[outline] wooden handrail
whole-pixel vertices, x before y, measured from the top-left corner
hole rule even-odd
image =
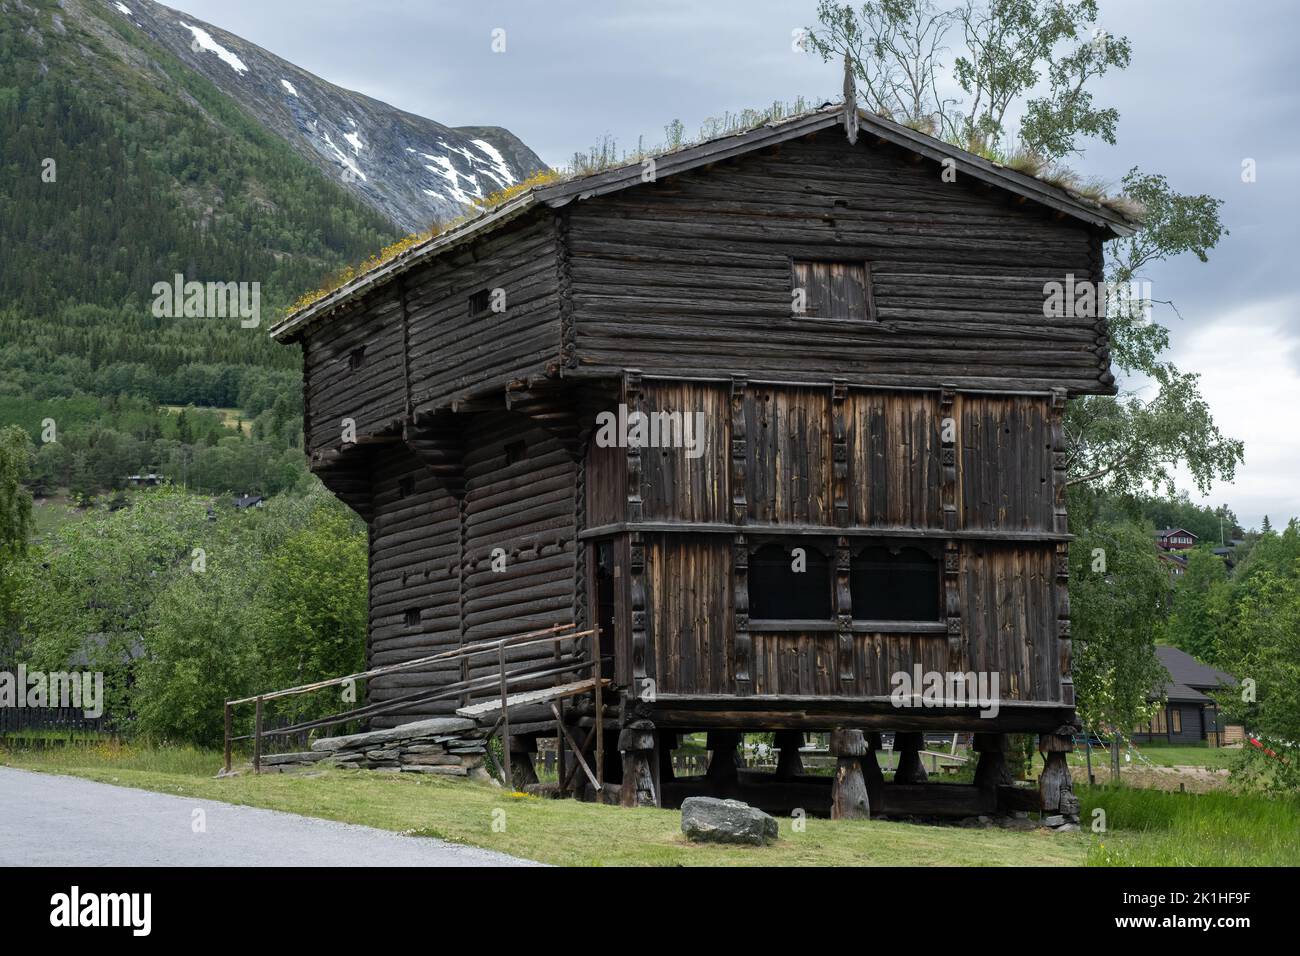
[[[593,630],[562,634],[549,639],[542,637],[574,625],[556,625],[550,628],[507,638],[481,642],[429,656],[340,677],[247,697],[227,701],[227,705],[238,705],[297,695],[357,680],[367,679],[444,660],[451,660],[473,657],[496,652],[502,645],[513,646],[575,639],[591,635]]]
[[[253,765],[255,772],[260,772],[262,738],[286,735],[320,727],[335,726],[352,720],[384,713],[403,704],[421,703],[484,688],[489,680],[498,684],[504,694],[510,682],[556,675],[590,666],[586,663],[577,663],[540,671],[522,670],[506,675],[507,650],[545,644],[557,644],[557,659],[551,665],[561,663],[559,644],[596,634],[594,628],[575,632],[575,624],[556,624],[546,628],[500,638],[483,640],[424,657],[340,677],[227,701],[224,705],[224,766],[227,773],[231,770],[232,742],[250,739],[254,741]],[[464,661],[489,654],[497,655],[500,674],[468,679],[442,687],[430,695],[412,694],[378,705],[368,705],[321,718],[269,731],[263,730],[264,705],[267,701],[304,694],[357,681],[446,661]],[[233,736],[233,708],[250,702],[256,706],[255,730],[251,735]]]

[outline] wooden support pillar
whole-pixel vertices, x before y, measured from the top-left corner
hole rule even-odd
[[[979,756],[974,777],[974,784],[982,790],[996,792],[997,787],[1015,785],[1007,761],[1007,752],[1008,742],[1005,734],[995,733],[974,733],[973,749]]]
[[[511,783],[515,791],[524,791],[527,786],[539,784],[539,780],[532,755],[537,752],[537,742],[535,738],[510,736],[507,740],[511,769]]]
[[[679,745],[679,735],[675,732],[659,731],[657,735],[657,743],[659,782],[675,780],[675,773],[673,765],[673,754]]]
[[[623,760],[623,776],[620,792],[620,802],[623,807],[659,806],[661,802],[659,791],[655,784],[656,762],[656,736],[654,726],[650,721],[637,719],[625,726],[620,733],[618,744]]]
[[[872,804],[878,808],[883,807],[883,790],[884,782],[883,773],[878,762],[877,754],[883,747],[880,732],[869,732],[865,736],[868,747],[868,753],[863,760],[863,770],[869,798]]]
[[[1073,736],[1061,733],[1039,735],[1039,752],[1044,756],[1044,766],[1039,779],[1040,808],[1044,815],[1062,815],[1070,822],[1078,822],[1079,801],[1073,794],[1072,783],[1066,755],[1074,749]]]
[[[787,780],[802,774],[803,770],[800,749],[804,740],[804,734],[800,731],[792,731],[787,730],[775,732],[775,745],[778,750],[778,761],[775,775],[777,779]]]
[[[894,748],[898,755],[893,782],[901,784],[921,784],[928,782],[928,775],[921,763],[920,752],[924,743],[924,736],[919,732],[903,732],[895,734]]]
[[[862,757],[870,757],[862,731],[853,729],[839,728],[831,732],[829,747],[830,753],[838,758],[833,786],[831,813],[832,819],[870,819],[870,800],[862,768]]]
[[[711,753],[706,779],[714,786],[724,786],[736,784],[740,757],[737,751],[742,737],[739,731],[708,731],[706,746]]]

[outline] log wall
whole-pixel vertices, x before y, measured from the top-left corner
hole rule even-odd
[[[466,416],[471,445],[465,454],[463,498],[454,497],[401,442],[386,447],[373,458],[373,518],[370,524],[370,622],[367,666],[380,666],[426,656],[467,643],[515,634],[572,619],[575,581],[574,463],[555,438],[524,417],[501,412]],[[454,663],[378,677],[369,686],[369,702],[378,704],[402,695],[496,672],[498,660],[480,656],[464,667]],[[403,706],[372,721],[375,727],[392,726],[417,717],[454,712],[459,699]],[[508,658],[513,664],[553,656],[553,646],[520,649]],[[522,457],[507,465],[505,447],[522,445]],[[419,613],[416,622],[408,621],[408,609]]]
[[[439,257],[381,286],[326,321],[308,329],[302,340],[308,453],[341,445],[343,418],[354,419],[358,438],[396,431],[409,413],[441,409],[470,392],[544,373],[560,360],[561,336],[558,288],[559,232],[552,216],[538,216],[500,229],[474,245]],[[471,312],[470,296],[495,289],[505,291],[505,312]]]
[[[1044,319],[1044,283],[1073,276],[1099,280],[1101,238],[1088,227],[1016,204],[1002,191],[981,188],[957,171],[957,182],[944,183],[937,163],[911,162],[908,154],[865,137],[852,147],[841,133],[829,132],[571,206],[570,221],[571,276],[578,365],[585,369],[690,375],[738,372],[756,378],[825,379],[830,373],[855,383],[1025,390],[1063,387],[1077,393],[1110,391],[1105,328],[1091,317]],[[792,315],[792,265],[792,259],[869,261],[874,285],[875,322],[800,319]]]
[[[370,615],[367,668],[382,666],[431,655],[457,646],[459,641],[458,591],[459,585],[458,545],[459,503],[433,479],[432,474],[400,443],[377,453],[373,473],[374,515],[370,525]],[[445,665],[439,668],[405,671],[373,679],[368,686],[369,703],[381,703],[421,689],[432,689],[459,679],[459,670]],[[388,727],[422,716],[452,713],[457,702],[450,700],[417,705],[407,705],[373,719],[374,727]],[[419,612],[418,624],[410,626],[405,619],[408,609]]]

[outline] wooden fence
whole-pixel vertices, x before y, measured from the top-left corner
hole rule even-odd
[[[25,732],[94,733],[111,733],[112,729],[106,716],[92,718],[86,717],[83,708],[54,708],[0,707],[0,735],[19,735]]]

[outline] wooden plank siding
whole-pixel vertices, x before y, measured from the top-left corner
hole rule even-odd
[[[829,619],[822,626],[752,633],[754,695],[830,696],[888,696],[893,689],[892,675],[921,663],[923,670],[943,672],[954,669],[998,674],[1001,700],[1058,701],[1056,610],[1051,585],[1054,553],[1050,546],[964,545],[960,593],[964,617],[963,653],[955,667],[950,664],[946,634],[855,630],[852,636],[852,677],[847,681],[840,679],[836,630]],[[653,534],[647,540],[647,628],[652,636],[657,691],[667,694],[702,695],[735,693],[731,646],[731,546],[727,538],[693,534]]]
[[[1049,399],[1023,396],[962,396],[958,397],[957,410],[960,457],[957,473],[960,528],[1041,531],[1053,531],[1054,506],[1052,420]]]
[[[574,464],[558,440],[523,417],[504,413],[475,415],[471,426],[476,442],[465,458],[466,485],[463,503],[450,495],[402,444],[392,445],[375,455],[373,517],[370,526],[370,620],[367,667],[379,666],[425,656],[461,643],[499,637],[572,619],[576,549],[573,500]],[[457,664],[376,677],[369,689],[369,702],[379,703],[419,689],[432,690],[463,677]],[[452,713],[456,699],[403,707],[373,720],[376,727],[389,726],[424,715]],[[530,661],[553,655],[553,647],[526,648],[510,656],[512,661]],[[470,677],[488,673],[497,667],[496,659],[484,656],[467,669]],[[523,441],[523,458],[507,466],[505,447]],[[495,548],[505,555],[505,570],[492,569]],[[418,624],[407,623],[407,610],[418,611]]]
[[[940,532],[944,530],[940,484],[942,414],[939,391],[876,391],[854,388],[845,397],[849,527]],[[959,528],[968,531],[1052,533],[1055,498],[1052,468],[1052,404],[1048,395],[986,396],[959,393],[952,417],[959,457],[957,469]],[[746,441],[744,498],[747,524],[821,526],[833,534],[832,387],[751,386],[746,390],[743,408]],[[643,384],[645,412],[705,413],[701,457],[691,460],[682,448],[642,448],[641,493],[646,521],[727,523],[733,494],[733,471],[726,465],[732,438],[728,384],[653,380]],[[617,489],[626,486],[626,450],[598,448],[592,443],[588,525],[597,526],[620,520]],[[615,483],[610,491],[598,490],[606,482]]]
[[[966,630],[964,654],[968,669],[1002,674],[1000,693],[1004,699],[1058,700],[1060,696],[1058,669],[1057,609],[1054,593],[1054,552],[1051,546],[1006,545],[983,543],[963,547],[961,589],[963,620]]]
[[[570,207],[570,252],[578,366],[592,372],[640,368],[645,374],[727,374],[796,379],[825,378],[831,370],[851,383],[1026,390],[1064,387],[1076,393],[1106,392],[1104,337],[1091,317],[1044,319],[1044,283],[1094,277],[1101,236],[1075,221],[1058,221],[1014,205],[1000,192],[979,189],[971,182],[942,183],[935,164],[911,164],[897,149],[847,144],[843,137],[827,134],[759,151],[710,169],[687,172]],[[866,261],[872,270],[875,322],[799,319],[792,314],[792,261],[801,260]]]
[[[662,694],[734,694],[734,535],[745,534],[750,548],[769,540],[793,541],[831,551],[838,536],[846,536],[851,549],[917,532],[955,548],[960,564],[954,587],[960,627],[957,659],[950,657],[949,635],[937,619],[927,633],[868,631],[855,622],[851,639],[851,674],[841,677],[835,621],[774,632],[769,625],[752,629],[752,694],[806,696],[877,696],[891,693],[891,675],[919,663],[927,670],[997,671],[1004,700],[1060,701],[1051,434],[1054,412],[1051,396],[955,395],[951,424],[958,453],[959,525],[945,530],[940,482],[943,412],[941,391],[878,391],[850,389],[843,398],[849,498],[847,526],[835,526],[831,507],[834,485],[831,387],[749,386],[742,404],[746,452],[744,475],[745,522],[733,525],[727,516],[735,473],[724,464],[731,442],[730,385],[656,380],[643,383],[641,406],[645,411],[706,412],[705,454],[692,461],[682,449],[641,449],[641,487],[646,533],[646,627],[657,688]],[[617,455],[604,448],[592,454],[606,475],[625,474]],[[1019,531],[1020,540],[999,542],[981,537]],[[784,528],[798,529],[799,539],[781,538]]]

